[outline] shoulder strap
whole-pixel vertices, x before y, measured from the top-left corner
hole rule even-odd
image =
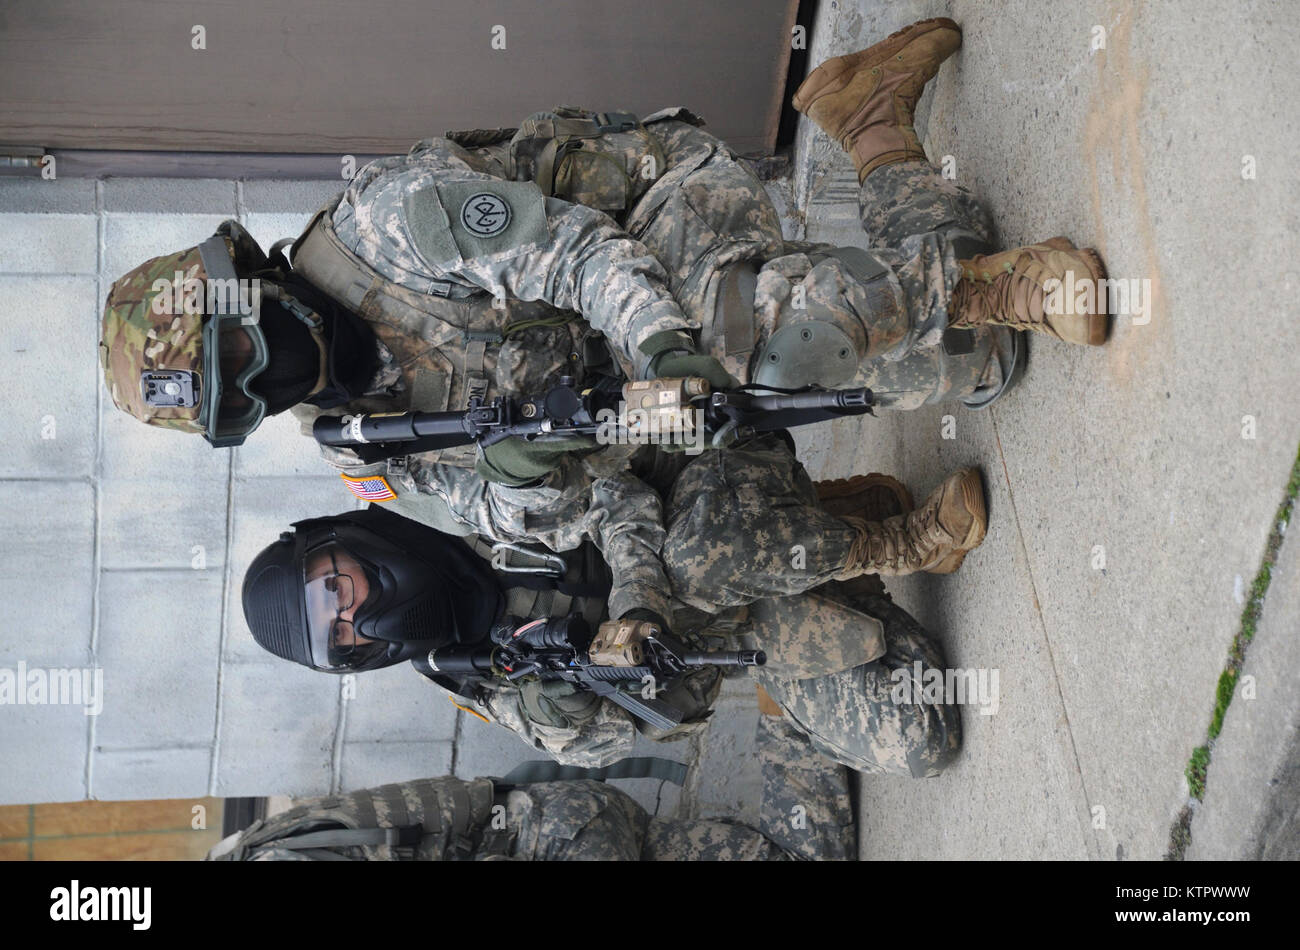
[[[653,778],[669,781],[679,786],[683,784],[687,773],[687,766],[683,763],[661,757],[648,756],[622,759],[606,767],[590,768],[564,765],[552,760],[532,760],[522,763],[514,768],[502,778],[493,782],[497,788],[561,780],[592,780],[603,781],[615,779]]]
[[[387,845],[395,847],[408,847],[417,845],[424,832],[420,824],[401,827],[349,828],[328,829],[277,839],[272,846],[279,849],[297,850],[372,845]]]

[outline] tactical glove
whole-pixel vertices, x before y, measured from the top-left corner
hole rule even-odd
[[[726,389],[735,387],[737,383],[715,358],[697,352],[694,341],[684,331],[664,331],[652,335],[640,344],[639,350],[650,358],[647,370],[647,378],[661,378],[699,376],[706,378],[714,389]]]
[[[484,448],[475,466],[476,472],[486,480],[514,487],[521,487],[545,477],[560,467],[561,457],[568,453],[586,454],[600,448],[593,436],[573,435],[530,441],[516,437],[506,439]]]
[[[520,702],[525,714],[532,722],[555,728],[577,728],[594,717],[602,699],[594,693],[580,689],[564,681],[551,681],[529,680],[520,684]]]

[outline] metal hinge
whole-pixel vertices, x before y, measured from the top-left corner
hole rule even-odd
[[[44,147],[6,144],[0,144],[0,174],[10,170],[20,172],[39,173],[42,158],[46,155],[47,151]]]

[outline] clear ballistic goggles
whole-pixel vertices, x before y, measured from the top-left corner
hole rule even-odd
[[[330,541],[307,552],[303,560],[303,586],[308,636],[313,663],[318,669],[338,671],[357,668],[387,649],[387,642],[363,637],[355,628],[352,615],[366,599],[357,592],[368,590],[369,583],[360,564],[337,541]]]

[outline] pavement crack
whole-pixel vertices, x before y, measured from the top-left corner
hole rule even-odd
[[[1007,465],[994,409],[990,407],[989,411],[999,459],[1004,475],[1012,516],[1021,550],[1024,557],[1033,600],[1033,607],[1039,621],[1052,670],[1054,684],[1064,717],[1070,748],[1083,797],[1083,815],[1090,815],[1091,802],[1070,715],[1069,708],[1064,695],[1059,667],[1048,631],[1030,557],[1016,503],[1014,489]],[[1101,855],[1095,835],[1084,834],[1084,838],[1096,857]]]

